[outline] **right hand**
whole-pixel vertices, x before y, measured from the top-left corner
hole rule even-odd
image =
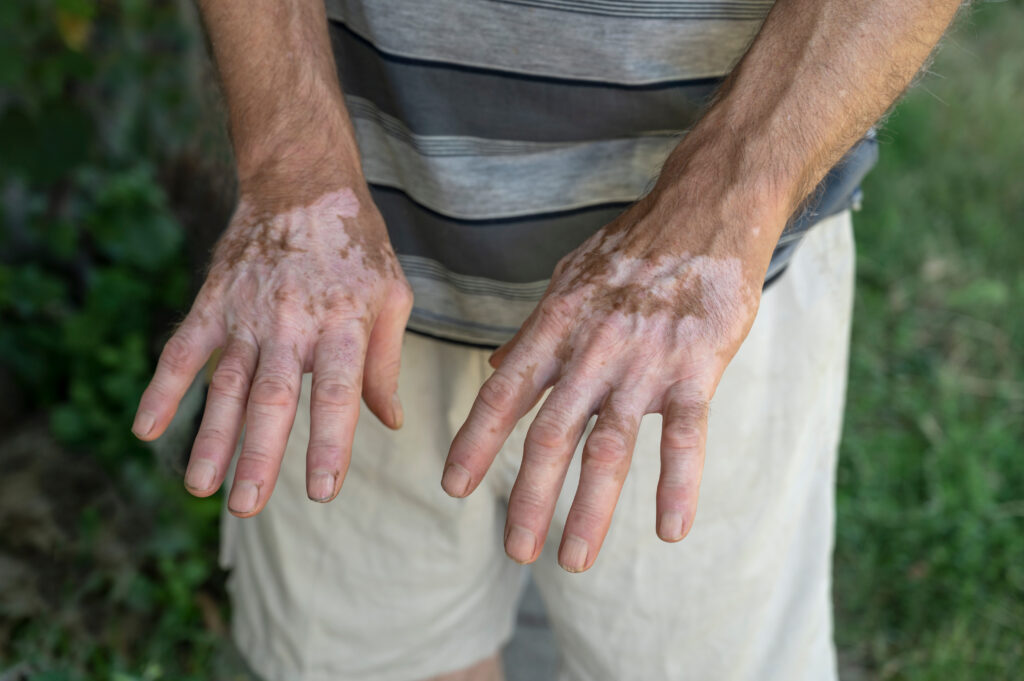
[[[141,440],[154,440],[165,431],[188,387],[216,348],[224,348],[211,380],[207,403],[185,476],[185,486],[198,497],[213,494],[224,480],[244,422],[246,431],[228,503],[229,511],[240,517],[255,515],[264,507],[273,490],[297,407],[303,373],[312,371],[311,430],[307,454],[306,491],[312,500],[327,502],[336,496],[347,470],[361,394],[370,410],[388,427],[400,428],[403,418],[397,392],[402,336],[412,305],[412,294],[389,242],[383,222],[363,182],[326,192],[305,205],[281,205],[285,185],[261,183],[260,191],[248,192],[243,184],[239,207],[214,251],[209,274],[187,317],[164,347],[155,374],[142,397],[132,430]]]

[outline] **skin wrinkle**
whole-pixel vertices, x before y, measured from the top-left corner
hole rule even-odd
[[[610,409],[600,414],[597,428],[614,432],[619,438],[618,442],[628,446],[634,440],[639,424],[639,420],[635,415],[629,414],[625,414],[619,411]]]

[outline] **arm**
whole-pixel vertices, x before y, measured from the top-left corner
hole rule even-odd
[[[142,397],[132,431],[146,441],[162,435],[185,392],[214,349],[223,347],[184,482],[192,493],[203,497],[217,491],[225,475],[244,421],[247,429],[227,507],[238,516],[259,513],[271,494],[298,403],[302,373],[312,371],[311,432],[307,460],[307,490],[310,497],[323,502],[336,496],[347,468],[360,397],[387,426],[400,427],[403,413],[396,394],[402,333],[413,301],[363,177],[351,123],[347,116],[331,56],[323,4],[318,0],[201,0],[200,7],[226,94],[239,177],[239,204],[229,226],[213,252],[209,274],[188,315],[162,351],[154,377]]]
[[[539,556],[570,459],[592,414],[599,417],[584,447],[580,483],[565,525],[558,561],[569,571],[587,570],[598,555],[629,465],[640,419],[646,413],[662,413],[661,474],[657,494],[657,534],[666,541],[680,541],[692,527],[704,456],[708,405],[725,368],[748,333],[758,307],[763,279],[776,243],[790,215],[827,171],[905,89],[959,8],[959,0],[778,0],[753,44],[725,83],[706,115],[671,154],[653,191],[558,264],[545,297],[514,339],[494,353],[495,372],[483,386],[469,416],[452,445],[441,485],[452,495],[463,496],[475,488],[518,419],[525,415],[547,387],[554,386],[528,431],[522,467],[510,497],[505,546],[511,558],[528,563]]]

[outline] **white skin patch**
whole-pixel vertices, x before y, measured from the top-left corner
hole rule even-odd
[[[242,334],[260,338],[281,325],[295,331],[296,353],[307,357],[305,370],[310,370],[313,345],[322,324],[351,320],[371,320],[393,283],[407,288],[377,212],[368,210],[360,220],[361,204],[355,193],[347,188],[326,194],[308,205],[293,207],[275,215],[262,213],[244,199],[215,251],[209,277],[194,306],[222,322],[227,335]]]
[[[625,231],[609,237],[592,239],[575,252],[554,279],[546,299],[560,298],[560,304],[579,311],[560,333],[573,355],[599,352],[607,356],[605,381],[621,387],[624,381],[636,384],[635,390],[659,390],[683,378],[701,374],[714,374],[719,368],[718,356],[723,349],[739,345],[759,298],[747,283],[742,261],[737,257],[663,253],[653,258],[620,254]],[[615,338],[615,348],[594,348],[595,339]]]

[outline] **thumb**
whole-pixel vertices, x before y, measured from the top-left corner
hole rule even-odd
[[[401,292],[391,295],[377,318],[369,338],[363,376],[363,397],[369,409],[387,426],[394,429],[400,428],[403,422],[403,410],[397,394],[403,336],[412,306],[412,293],[404,283]]]

